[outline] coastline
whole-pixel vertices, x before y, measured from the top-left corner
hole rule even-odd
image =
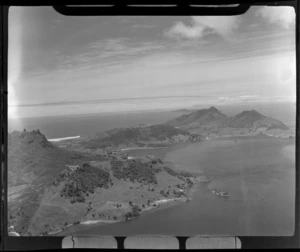
[[[106,224],[111,224],[123,221],[121,220],[102,220],[98,219],[100,220],[87,220],[79,223],[79,224],[86,225],[101,223]]]
[[[193,190],[194,186],[198,181],[191,186],[191,187],[188,192],[188,194],[186,197],[178,198],[172,198],[160,199],[153,202],[152,202],[150,206],[146,208],[141,210],[140,215],[144,214],[142,213],[144,212],[148,212],[152,210],[158,209],[159,207],[164,206],[177,202],[177,203],[181,202],[185,202],[190,199],[190,195]],[[125,222],[127,221],[122,219],[116,220],[104,220],[99,219],[97,220],[88,220],[81,222],[78,224],[70,224],[63,229],[59,231],[48,233],[48,235],[58,235],[63,232],[67,232],[66,228],[73,228],[71,227],[82,225],[87,226],[97,224],[113,224],[121,222]],[[133,220],[137,218],[135,217],[128,220]],[[62,235],[65,236],[65,234]]]
[[[80,135],[76,136],[74,136],[66,137],[58,138],[46,139],[50,142],[58,142],[67,140],[76,139],[80,138]]]
[[[146,150],[161,149],[166,149],[170,147],[127,147],[129,148],[125,148],[121,149],[121,151],[136,150]]]
[[[181,143],[177,143],[166,147],[151,147],[146,148],[144,147],[126,148],[126,150],[122,149],[127,155],[135,157],[141,157],[149,155],[153,155],[157,156],[162,159],[164,159],[167,153],[168,153],[175,150],[187,147],[188,146],[195,144],[195,142],[185,142]]]
[[[178,201],[184,202],[190,197],[185,197],[183,198],[176,198],[162,199],[154,201],[151,205],[151,206],[148,207],[144,209],[142,209],[141,213],[144,212],[152,210],[157,208],[161,206],[161,205],[165,205],[169,203],[172,203]],[[189,188],[192,189],[192,188],[193,187]]]
[[[141,213],[155,209],[161,206],[161,205],[165,205],[169,203],[173,203],[174,202],[179,201],[183,202],[187,200],[187,198],[172,198],[168,199],[161,199],[153,202],[150,206],[146,208],[141,210]],[[120,222],[124,222],[126,220],[104,220],[98,219],[100,220],[88,220],[81,222],[80,221],[80,225],[89,225],[102,223],[103,224],[112,224]]]

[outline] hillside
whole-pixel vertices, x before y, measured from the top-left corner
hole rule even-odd
[[[256,129],[261,128],[274,129],[278,129],[287,130],[288,128],[285,124],[278,120],[265,116],[261,114],[255,110],[250,110],[252,111],[244,111],[232,117],[226,119],[221,126],[223,127],[238,128],[249,128]]]
[[[50,142],[38,130],[29,132],[14,132],[8,135],[9,185],[8,184],[9,197],[8,211],[9,223],[13,230],[22,235],[45,235],[55,232],[60,232],[70,225],[74,225],[87,221],[99,221],[107,222],[124,221],[136,217],[143,211],[157,206],[159,201],[178,199],[185,200],[188,192],[195,180],[192,174],[175,171],[167,167],[162,160],[154,156],[148,156],[129,160],[126,155],[115,152],[105,156],[72,152],[58,147]],[[159,134],[168,139],[181,134],[192,135],[171,127],[152,126],[140,130],[137,138],[139,142],[141,137],[148,139],[157,139]],[[106,134],[114,141],[120,135],[127,139],[135,135],[128,135],[128,131],[119,129],[110,131]]]
[[[186,130],[193,130],[193,132],[195,128],[197,132],[202,133],[207,131],[207,130],[211,131],[212,130],[217,130],[218,128],[223,122],[223,121],[228,117],[219,111],[214,107],[210,107],[209,109],[204,109],[198,110],[188,114],[185,114],[167,122],[165,123],[168,125],[179,127]]]
[[[38,130],[27,132],[24,130],[23,132],[15,131],[9,134],[8,135],[8,195],[9,213],[10,221],[17,223],[16,228],[20,231],[28,225],[30,220],[39,206],[41,198],[43,194],[44,188],[51,184],[51,183],[60,173],[68,165],[76,164],[86,159],[87,157],[77,153],[67,151],[60,148],[47,141],[46,137]]]
[[[8,135],[8,168],[9,178],[8,182],[9,186],[18,186],[23,184],[35,186],[46,183],[58,174],[65,165],[66,164],[71,164],[75,156],[65,150],[59,148],[48,141],[47,141],[46,137],[38,131],[25,132],[27,131],[20,132],[16,131]]]
[[[187,196],[188,191],[192,186],[194,179],[191,174],[176,172],[164,166],[162,161],[154,157],[134,160],[109,160],[106,162],[90,163],[86,163],[74,170],[67,170],[63,171],[50,187],[46,187],[39,206],[27,227],[27,234],[37,235],[58,232],[63,230],[70,225],[74,225],[85,222],[99,221],[109,223],[120,221],[125,221],[139,215],[146,210],[156,206],[156,202],[162,199],[166,199],[181,198],[183,201]]]
[[[285,124],[280,121],[270,117],[265,116],[256,111],[257,110],[244,111],[234,116],[229,117],[222,113],[214,107],[207,109],[203,109],[187,114],[182,115],[165,123],[168,125],[179,127],[182,129],[191,131],[196,132],[203,135],[220,134],[232,135],[241,134],[257,134],[261,132],[268,132],[272,130],[280,131],[285,131],[289,129]]]
[[[91,138],[83,143],[81,144],[88,148],[93,149],[97,148],[114,147],[123,147],[146,146],[163,146],[179,142],[191,141],[195,141],[198,139],[198,135],[192,134],[184,130],[173,127],[169,125],[152,125],[146,127],[118,128],[110,130],[105,132],[96,134],[96,136]]]

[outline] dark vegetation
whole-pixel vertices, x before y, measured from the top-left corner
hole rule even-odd
[[[152,162],[148,163],[144,163],[140,160],[130,160],[125,162],[119,161],[111,161],[113,174],[118,179],[128,180],[132,182],[137,181],[141,183],[150,184],[157,184],[156,174],[160,169],[157,167],[152,166]]]
[[[162,190],[161,189],[160,194],[164,197],[168,197],[169,196],[169,192],[167,189],[166,191]]]
[[[127,212],[124,216],[125,220],[128,220],[136,217],[139,216],[141,212],[141,208],[136,205],[132,205],[131,203],[132,208],[131,212]]]
[[[89,193],[94,193],[95,188],[103,188],[107,189],[111,184],[111,180],[108,172],[100,168],[92,166],[86,163],[84,163],[81,167],[77,168],[74,172],[70,173],[64,172],[60,174],[60,179],[65,181],[64,186],[61,191],[61,196],[70,199],[72,203],[79,202],[85,202],[85,198],[84,195],[89,195]],[[57,183],[58,181],[53,182]]]
[[[186,193],[182,191],[179,191],[173,190],[173,193],[176,198],[180,198],[182,196],[186,196]]]
[[[142,128],[120,128],[109,130],[104,133],[100,133],[96,135],[93,139],[91,139],[84,144],[88,147],[92,149],[99,148],[104,148],[108,146],[116,146],[123,145],[128,146],[132,145],[139,146],[145,146],[144,142],[151,141],[162,141],[167,140],[174,136],[181,134],[182,135],[186,135],[190,136],[191,134],[188,132],[168,125],[162,124],[164,125],[154,125]]]

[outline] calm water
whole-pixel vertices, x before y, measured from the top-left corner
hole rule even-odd
[[[198,184],[194,189],[191,201],[182,203],[148,212],[136,219],[126,223],[119,223],[107,225],[97,224],[86,226],[81,225],[74,227],[59,235],[71,234],[78,235],[127,235],[150,234],[185,235],[237,235],[241,236],[248,235],[292,235],[294,228],[294,214],[295,204],[294,200],[295,174],[295,145],[293,140],[265,138],[243,138],[236,141],[232,139],[209,140],[174,150],[167,154],[165,158],[174,168],[184,169],[209,175],[213,181],[208,184]],[[229,199],[215,197],[210,191],[214,188],[227,191],[231,195]]]

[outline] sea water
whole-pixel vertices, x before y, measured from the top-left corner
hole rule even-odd
[[[8,122],[8,133],[17,130],[22,131],[20,130],[26,129],[27,131],[39,129],[41,133],[45,135],[48,139],[55,138],[59,138],[77,136],[90,136],[96,133],[115,128],[124,127],[135,127],[153,124],[161,124],[182,114],[181,113],[166,111],[148,111],[144,112],[110,113],[95,114],[77,115],[46,117],[10,119]]]

